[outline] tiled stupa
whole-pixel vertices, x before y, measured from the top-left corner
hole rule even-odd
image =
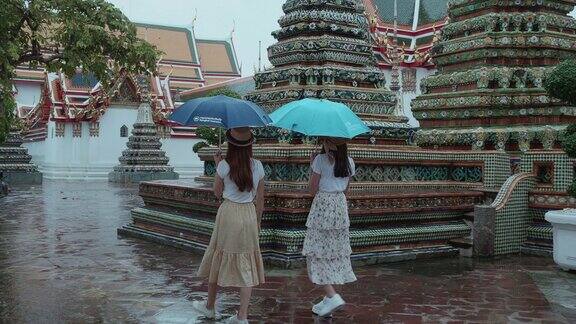
[[[168,165],[169,159],[161,148],[162,144],[157,133],[157,127],[153,120],[151,105],[147,102],[143,102],[138,109],[137,119],[133,127],[132,133],[127,143],[127,149],[122,152],[122,156],[119,159],[120,165],[114,167],[114,170],[109,175],[109,181],[124,183],[164,179],[178,179],[178,174],[174,172],[174,168]]]
[[[459,254],[455,242],[470,235],[471,223],[467,220],[475,205],[485,201],[487,192],[499,189],[510,173],[508,156],[501,152],[441,152],[420,149],[409,144],[412,130],[397,106],[396,98],[387,87],[383,73],[378,70],[368,38],[368,26],[362,0],[288,0],[283,7],[285,14],[280,20],[280,29],[273,34],[279,41],[267,52],[274,67],[255,76],[257,90],[246,97],[271,111],[285,103],[307,97],[325,98],[346,103],[370,125],[372,133],[353,140],[348,150],[355,160],[357,169],[349,197],[351,243],[355,262],[370,263]],[[300,252],[303,244],[306,218],[313,198],[306,190],[309,175],[310,153],[319,151],[313,139],[272,129],[259,130],[254,155],[263,162],[266,173],[266,199],[260,240],[265,261],[287,266],[301,264],[304,259]],[[219,203],[211,189],[215,172],[213,156],[217,148],[203,148],[198,155],[205,163],[204,174],[194,183],[183,181],[142,182],[139,189],[146,206],[132,210],[133,221],[118,232],[185,248],[203,250],[209,241]]]
[[[576,122],[576,108],[549,97],[543,87],[545,76],[559,61],[576,57],[576,20],[568,15],[574,8],[575,0],[451,0],[449,4],[449,21],[442,31],[441,38],[434,46],[430,54],[439,71],[421,82],[422,94],[412,102],[413,115],[419,120],[421,128],[417,135],[417,142],[419,146],[452,149],[495,149],[513,152],[525,152],[531,149],[549,149],[558,148],[561,135],[566,126]]]
[[[576,200],[565,192],[574,177],[574,160],[567,157],[560,146],[564,130],[568,125],[576,123],[576,108],[548,96],[543,86],[547,74],[562,60],[576,58],[576,20],[567,14],[574,9],[575,0],[478,0],[450,0],[449,5],[449,20],[431,53],[438,70],[437,74],[424,79],[421,84],[423,94],[412,102],[412,109],[422,128],[416,135],[418,146],[445,150],[497,150],[510,152],[512,165],[518,174],[501,189],[500,197],[511,197],[513,208],[506,208],[495,204],[496,233],[500,233],[497,243],[484,246],[484,252],[492,253],[519,252],[520,243],[522,251],[528,253],[549,254],[552,249],[552,228],[544,219],[544,214],[550,210],[576,207]],[[500,244],[501,237],[514,238],[515,244]]]
[[[32,163],[32,158],[28,153],[27,149],[22,146],[23,140],[20,131],[16,130],[12,130],[8,135],[5,142],[0,144],[0,170],[3,174],[4,181],[10,185],[21,184],[38,184],[42,183],[42,175],[38,170],[37,166]]]
[[[397,101],[393,93],[386,88],[385,74],[377,67],[371,40],[363,2],[347,0],[339,1],[323,1],[291,0],[282,5],[285,15],[279,20],[280,28],[271,34],[279,41],[268,48],[268,57],[274,67],[255,76],[256,90],[245,98],[257,103],[271,111],[290,101],[306,98],[319,98],[342,102],[347,105],[365,121],[373,130],[371,138],[373,143],[395,144],[405,144],[412,130],[401,109],[397,109]]]

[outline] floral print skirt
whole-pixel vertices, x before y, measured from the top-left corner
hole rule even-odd
[[[347,202],[344,193],[334,193],[318,192],[314,200],[306,223],[307,229],[302,253],[306,256],[308,273],[310,280],[317,285],[336,284],[343,284],[356,281],[356,277],[352,269],[350,257],[352,251],[350,246],[349,221]]]

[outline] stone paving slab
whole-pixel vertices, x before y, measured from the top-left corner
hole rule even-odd
[[[142,205],[135,186],[123,186],[99,182],[68,182],[46,181],[42,186],[16,187],[8,197],[0,199],[0,323],[206,323],[191,308],[192,301],[205,298],[206,285],[195,274],[201,259],[199,255],[138,240],[117,238],[116,229],[130,221],[130,208]],[[254,323],[576,323],[576,274],[559,271],[549,258],[516,256],[492,260],[477,260],[453,258],[406,262],[356,268],[358,282],[343,287],[340,291],[349,304],[331,319],[321,319],[313,316],[309,307],[321,298],[321,291],[309,282],[304,269],[286,270],[267,268],[267,283],[255,289],[251,310]],[[225,288],[219,298],[219,304],[225,314],[232,315],[238,304],[237,291]]]

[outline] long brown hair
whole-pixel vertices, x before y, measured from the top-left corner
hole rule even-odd
[[[252,155],[253,157],[252,145],[246,146],[237,146],[229,142],[226,157],[226,161],[230,167],[230,171],[229,175],[240,191],[245,192],[252,191],[254,187],[252,169]]]
[[[343,143],[344,144],[336,145],[336,150],[330,150],[329,152],[334,159],[335,164],[334,165],[334,176],[339,178],[343,178],[350,177],[352,173],[351,167],[348,155],[347,144]],[[326,153],[326,148],[323,147],[323,152]]]

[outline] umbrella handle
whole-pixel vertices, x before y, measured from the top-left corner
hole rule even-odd
[[[221,151],[221,130],[222,129],[218,128],[218,149],[220,153]]]

